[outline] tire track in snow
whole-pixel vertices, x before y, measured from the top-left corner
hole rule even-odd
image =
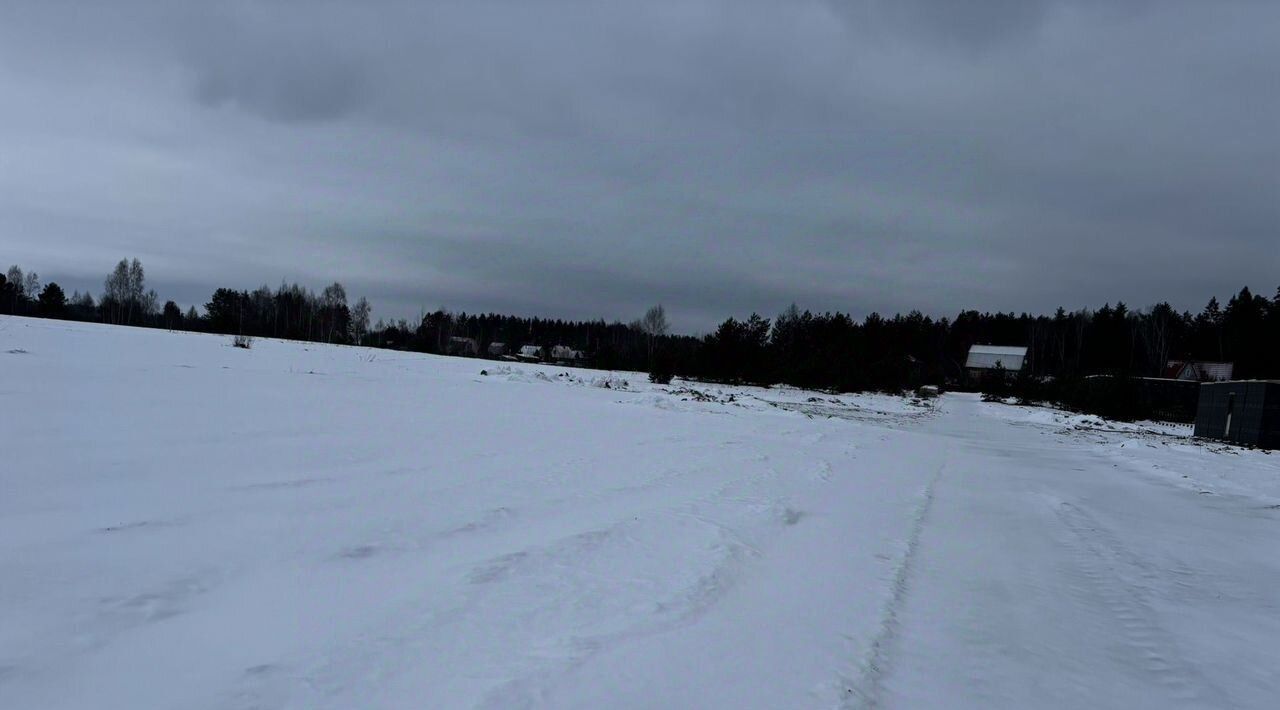
[[[867,650],[857,680],[846,681],[843,708],[870,710],[881,706],[884,680],[891,669],[892,657],[901,625],[899,618],[903,606],[910,591],[911,581],[922,534],[935,499],[936,487],[946,468],[949,452],[924,490],[923,497],[914,514],[905,552],[895,571],[891,596],[882,611],[879,627]]]
[[[1074,592],[1087,607],[1105,612],[1115,624],[1124,645],[1125,655],[1121,658],[1168,690],[1177,701],[1192,703],[1194,707],[1233,707],[1229,697],[1193,665],[1179,654],[1175,637],[1161,626],[1147,599],[1151,590],[1136,582],[1126,580],[1126,576],[1149,580],[1155,577],[1151,568],[1127,548],[1114,533],[1110,532],[1085,511],[1065,500],[1056,507],[1055,512],[1071,536],[1068,542],[1076,559],[1076,566],[1088,587],[1088,592],[1077,587]]]

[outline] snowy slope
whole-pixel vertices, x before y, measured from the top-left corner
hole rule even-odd
[[[931,408],[888,396],[830,396],[795,390],[648,384],[642,376],[261,340],[249,351],[231,348],[227,338],[0,317],[0,708],[703,707],[752,708],[909,707],[1272,707],[1280,645],[1280,556],[1276,555],[1280,461],[1263,453],[1197,444],[1178,431],[1114,425],[950,395]]]

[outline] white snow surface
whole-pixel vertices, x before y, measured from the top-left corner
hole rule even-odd
[[[233,348],[225,337],[4,317],[0,327],[0,708],[1181,708],[1276,707],[1280,677],[1280,456],[1193,440],[1185,427],[1128,425],[951,394],[926,404],[900,398],[692,384],[650,385],[642,376],[258,339],[251,350]]]

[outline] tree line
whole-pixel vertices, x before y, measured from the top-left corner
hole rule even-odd
[[[12,266],[0,279],[0,313],[84,320],[118,324],[367,346],[446,354],[454,337],[474,340],[481,354],[494,342],[513,350],[522,345],[567,346],[587,353],[590,367],[654,372],[660,380],[674,375],[719,382],[766,385],[781,384],[838,391],[891,390],[962,381],[966,354],[973,343],[1028,346],[1027,364],[1021,376],[1024,386],[1077,382],[1087,376],[1160,377],[1170,359],[1234,362],[1237,378],[1280,378],[1280,288],[1271,299],[1244,288],[1222,305],[1214,297],[1199,313],[1181,312],[1164,302],[1136,311],[1123,303],[1048,315],[962,311],[954,318],[933,318],[917,311],[888,317],[873,313],[860,320],[841,312],[813,313],[793,305],[772,319],[754,313],[745,319],[730,318],[701,338],[670,333],[665,311],[658,305],[633,322],[580,321],[436,310],[413,322],[403,319],[370,324],[371,308],[365,297],[349,303],[345,288],[337,281],[316,293],[295,283],[249,290],[217,288],[199,313],[193,306],[184,313],[172,300],[160,305],[156,291],[147,288],[142,263],[122,259],[105,279],[100,299],[79,291],[68,297],[56,283],[42,285],[37,274]]]
[[[953,319],[934,319],[917,311],[889,318],[873,313],[859,322],[844,313],[814,313],[792,306],[771,321],[755,314],[743,321],[730,318],[703,340],[700,359],[692,364],[696,375],[724,381],[758,383],[780,382],[799,386],[840,389],[895,389],[960,380],[971,344],[1027,346],[1028,352],[1024,376],[1041,380],[1069,380],[1100,374],[1135,377],[1162,377],[1170,359],[1235,362],[1235,376],[1243,379],[1280,377],[1280,288],[1272,299],[1255,294],[1245,287],[1223,306],[1213,297],[1199,314],[1178,311],[1165,301],[1144,310],[1131,310],[1124,302],[1070,312],[1060,308],[1051,316],[964,310]]]

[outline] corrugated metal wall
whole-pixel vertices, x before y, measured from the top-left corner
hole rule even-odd
[[[1280,448],[1280,383],[1267,381],[1236,381],[1217,383],[1204,383],[1201,387],[1194,435],[1267,448]]]

